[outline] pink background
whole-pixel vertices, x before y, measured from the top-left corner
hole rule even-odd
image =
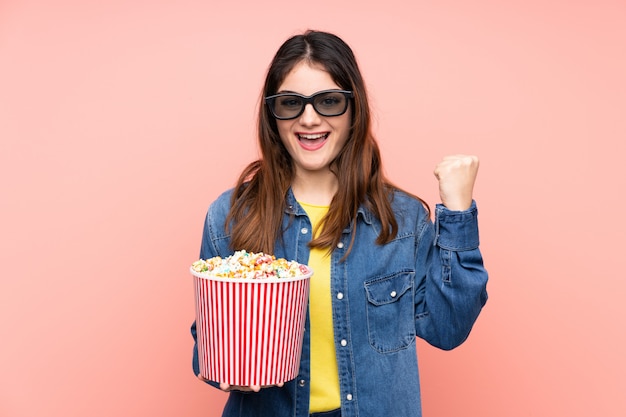
[[[490,300],[467,343],[452,352],[441,352],[419,341],[425,416],[626,416],[625,345],[626,292],[624,191],[626,187],[626,5],[623,0],[523,1],[366,1],[264,2],[152,1],[0,0],[0,416],[218,416],[225,396],[197,381],[191,373],[193,290],[187,267],[198,255],[202,222],[209,202],[232,184],[241,168],[255,156],[254,121],[263,75],[275,50],[287,37],[309,27],[335,31],[354,48],[369,86],[376,117],[375,125],[391,179],[436,204],[437,191],[432,169],[443,155],[455,152],[476,153],[482,161],[476,193],[480,211],[482,247],[490,274]]]

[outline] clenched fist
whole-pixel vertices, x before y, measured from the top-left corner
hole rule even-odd
[[[479,165],[478,157],[469,155],[451,155],[446,157],[435,167],[434,174],[439,182],[439,191],[442,204],[451,210],[467,210],[471,205],[473,197],[473,188],[477,174]]]

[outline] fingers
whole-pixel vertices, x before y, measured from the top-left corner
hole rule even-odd
[[[478,170],[479,164],[479,160],[477,156],[471,155],[456,154],[454,155],[448,155],[442,158],[441,162],[436,167],[434,173],[437,179],[441,179],[441,176],[452,172],[459,171],[475,176],[475,172]]]
[[[283,387],[285,382],[280,382],[275,385],[264,385],[238,386],[232,385],[225,383],[220,383],[219,388],[223,391],[227,392],[234,391],[255,392],[259,392],[262,388],[279,387]],[[205,379],[198,373],[197,378],[205,382],[209,382],[209,380]]]
[[[258,385],[246,386],[242,386],[230,385],[226,383],[220,383],[220,389],[223,391],[227,392],[234,391],[255,392],[259,392],[261,388],[262,387]]]
[[[443,204],[451,210],[465,210],[470,207],[472,200],[473,188],[479,165],[479,160],[477,156],[457,154],[445,156],[439,164],[435,167],[434,174],[439,182],[440,197]]]
[[[282,382],[275,385],[266,385],[260,386],[262,385],[240,386],[230,385],[226,383],[220,383],[220,390],[227,392],[233,391],[254,392],[259,392],[261,389],[273,387],[283,387],[284,383]]]

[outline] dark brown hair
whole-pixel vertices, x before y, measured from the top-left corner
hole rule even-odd
[[[338,178],[338,191],[331,202],[328,213],[322,222],[323,227],[318,237],[310,242],[310,247],[333,248],[339,243],[343,230],[356,220],[359,205],[365,204],[381,222],[381,230],[377,240],[378,244],[388,243],[397,235],[398,225],[391,207],[391,195],[395,188],[385,177],[382,170],[380,151],[371,131],[371,118],[365,84],[353,53],[349,46],[337,36],[326,32],[308,31],[303,34],[291,37],[278,50],[269,67],[263,90],[263,97],[275,94],[285,78],[295,65],[303,61],[319,65],[325,69],[340,88],[353,91],[351,130],[350,136],[345,145],[331,165],[331,169]],[[231,227],[231,249],[244,249],[251,251],[273,253],[275,243],[282,233],[282,220],[285,207],[285,199],[295,173],[293,162],[279,136],[276,121],[269,111],[265,102],[261,99],[258,122],[258,136],[262,158],[246,166],[239,178],[232,197],[231,208],[226,221],[227,227]]]

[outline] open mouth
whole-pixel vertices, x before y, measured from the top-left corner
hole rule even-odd
[[[327,131],[326,133],[304,134],[298,133],[297,137],[302,146],[306,149],[313,150],[318,148],[322,146],[330,134]]]

